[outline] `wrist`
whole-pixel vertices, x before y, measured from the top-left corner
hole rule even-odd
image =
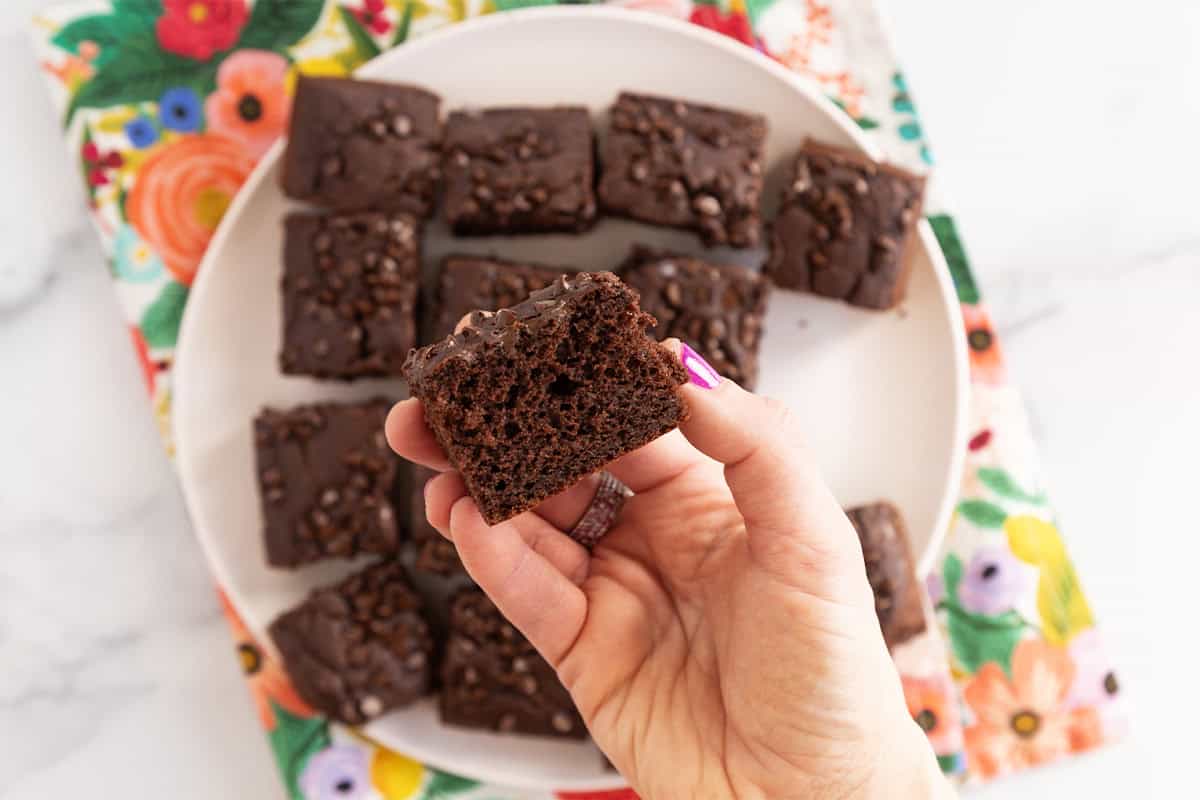
[[[868,787],[857,797],[861,800],[878,800],[882,798],[902,797],[917,800],[952,800],[957,797],[957,793],[941,771],[934,753],[927,739],[911,721],[904,719],[904,725],[907,729],[886,750],[886,755],[882,756],[882,765]]]

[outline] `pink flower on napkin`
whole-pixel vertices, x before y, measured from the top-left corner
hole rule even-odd
[[[243,50],[232,55],[223,62],[217,73],[217,90],[207,99],[205,107],[209,130],[226,135],[242,143],[250,157],[257,160],[284,131],[289,116],[289,102],[285,88],[285,81],[289,67],[285,58],[272,52],[257,50]]]

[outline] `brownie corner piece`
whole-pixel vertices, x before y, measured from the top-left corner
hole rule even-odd
[[[517,304],[534,291],[544,288],[568,270],[562,268],[524,262],[514,262],[490,256],[450,254],[442,260],[434,288],[434,297],[429,310],[430,321],[428,332],[432,339],[440,339],[453,333],[458,323],[467,315],[476,310],[492,311]]]
[[[770,289],[769,282],[760,271],[737,265],[715,263],[690,256],[635,245],[617,273],[640,294],[642,309],[656,318],[657,324],[650,333],[660,340],[676,337],[692,346],[722,375],[750,390],[754,388],[759,373],[758,356]]]
[[[283,335],[279,360],[282,373],[311,375],[318,378],[347,380],[398,375],[409,350],[417,344],[417,309],[420,292],[420,222],[405,212],[356,212],[323,214],[293,213],[285,219],[284,269],[281,287],[283,302]]]
[[[699,234],[704,244],[744,248],[758,245],[767,124],[764,116],[662,97],[622,92],[610,112],[610,129],[602,151],[602,169],[598,190],[601,206],[610,213],[661,226],[689,229]]]
[[[442,719],[446,724],[511,733],[581,739],[587,736],[586,728],[568,692],[559,680],[553,668],[501,614],[488,597],[479,589],[464,589],[454,596],[450,613],[450,633],[442,665],[442,687],[439,706]]]
[[[677,358],[644,333],[654,319],[639,309],[636,293],[611,273],[580,273],[562,277],[515,306],[492,313],[474,313],[460,332],[410,354],[405,370],[412,395],[423,401],[427,423],[489,523],[496,524],[536,505],[616,458],[674,429],[688,412],[678,388],[688,377]]]
[[[281,410],[265,408],[253,422],[257,474],[267,561],[273,567],[292,568],[327,558],[346,558],[366,554],[394,555],[399,549],[400,531],[392,498],[395,489],[398,463],[384,439],[384,422],[391,403],[378,397],[367,402],[351,404],[321,403]]]
[[[301,76],[297,83],[282,171],[282,183],[285,193],[296,199],[340,210],[382,209],[407,211],[423,218],[431,214],[440,175],[440,97],[418,86],[330,77]]]
[[[452,112],[447,119],[444,149],[445,196],[443,202],[445,218],[456,235],[477,235],[561,232],[579,233],[591,228],[596,218],[593,133],[587,109],[580,107],[516,107]]]
[[[315,590],[301,604],[279,616],[270,626],[269,634],[301,699],[331,718],[350,725],[361,725],[386,712],[409,705],[424,696],[430,689],[433,657],[433,638],[423,614],[422,602],[398,561],[384,561],[361,570],[339,583]]]
[[[927,627],[923,604],[923,588],[917,576],[906,526],[898,508],[890,502],[877,502],[848,509],[846,513],[857,533],[862,547],[868,580],[874,593],[876,611],[885,640],[890,649],[924,632]]]
[[[767,271],[776,286],[810,292],[868,309],[887,310],[903,301],[910,275],[916,225],[922,213],[925,178],[896,167],[878,163],[856,152],[807,140],[794,159],[789,183],[783,189],[777,215],[771,224],[770,249]]]

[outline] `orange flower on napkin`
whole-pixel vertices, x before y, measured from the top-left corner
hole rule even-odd
[[[251,635],[223,591],[217,591],[222,608],[233,631],[239,659],[262,723],[267,732],[276,728],[276,720],[272,703],[297,716],[312,717],[316,712],[298,696],[282,668],[265,654]]]
[[[1069,708],[1067,701],[1075,674],[1075,666],[1068,652],[1039,639],[1027,639],[1018,644],[1012,657],[1011,680],[997,663],[990,662],[984,665],[965,687],[964,696],[977,721],[965,730],[969,767],[984,779],[1054,760],[1073,752],[1079,752],[1097,746],[1103,739],[1100,717],[1093,708]]]
[[[250,157],[257,160],[284,131],[288,119],[289,103],[284,83],[289,69],[288,61],[278,54],[259,50],[244,50],[233,54],[222,63],[217,74],[217,90],[207,99],[205,107],[209,130],[226,135],[242,143]]]
[[[213,233],[230,202],[253,168],[253,162],[239,143],[223,135],[210,133],[184,137],[158,150],[145,161],[126,200],[126,216],[140,236],[154,247],[168,269],[180,283],[189,287]]]

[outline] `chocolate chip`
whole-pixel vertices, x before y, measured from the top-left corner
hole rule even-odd
[[[506,733],[512,732],[516,729],[517,723],[517,718],[515,714],[511,713],[505,713],[498,718],[497,723],[497,730]]]
[[[412,130],[412,120],[407,115],[399,114],[392,118],[391,123],[391,128],[394,134],[401,137],[408,136]]]
[[[370,718],[377,716],[383,711],[383,703],[379,698],[373,695],[368,695],[359,700],[359,709],[364,716]]]
[[[324,491],[321,496],[320,501],[321,506],[327,508],[335,506],[340,498],[338,491],[332,488]]]
[[[319,358],[322,358],[329,354],[331,348],[329,343],[324,337],[316,340],[312,346],[313,355]]]
[[[698,213],[705,216],[714,217],[721,213],[721,204],[714,196],[701,194],[697,196],[693,201],[692,205],[694,210]]]
[[[649,174],[649,169],[645,162],[639,160],[633,162],[630,169],[630,176],[633,181],[639,183],[645,181]]]
[[[534,677],[527,675],[520,682],[520,689],[525,694],[531,696],[537,693],[539,686],[538,682]]]
[[[338,175],[342,172],[343,166],[343,162],[340,156],[336,155],[330,155],[323,159],[321,163],[321,173],[326,177],[333,177]]]
[[[559,711],[554,713],[551,719],[552,727],[557,731],[564,734],[572,731],[574,727],[573,719],[565,712]]]
[[[368,125],[368,129],[375,138],[382,140],[387,134],[387,125],[381,120],[373,120]]]

